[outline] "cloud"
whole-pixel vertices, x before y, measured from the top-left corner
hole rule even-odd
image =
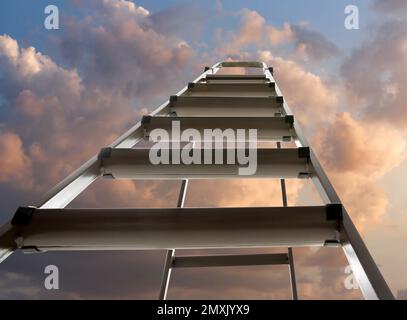
[[[164,251],[152,251],[128,251],[124,253],[119,251],[97,252],[76,252],[48,253],[29,255],[17,253],[7,260],[0,272],[0,299],[153,299],[157,298],[160,284],[160,280],[164,258]],[[45,275],[44,270],[47,265],[56,265],[59,270],[59,290],[47,290],[44,286]]]
[[[18,135],[10,132],[0,132],[0,168],[1,166],[0,175],[0,183],[6,183],[18,185],[24,189],[29,188],[32,183],[32,171],[30,158],[25,153],[22,142]]]
[[[150,16],[151,23],[151,27],[159,33],[163,34],[171,38],[175,36],[181,37],[183,39],[194,44],[200,43],[204,27],[209,15],[212,15],[216,8],[213,10],[209,9],[205,6],[198,3],[181,3],[156,12],[152,12]]]
[[[102,2],[92,2],[88,4],[93,11],[92,17],[80,19],[71,18],[66,20],[65,35],[57,40],[62,56],[70,66],[79,68],[84,76],[84,81],[90,85],[110,91],[116,90],[130,99],[137,99],[140,103],[144,103],[155,96],[158,91],[165,89],[175,90],[181,86],[181,79],[187,81],[186,74],[194,74],[190,64],[194,55],[194,51],[185,40],[173,35],[162,34],[154,28],[160,26],[161,19],[166,19],[166,16],[152,16],[150,12],[127,1],[106,0]]]
[[[388,216],[392,204],[384,188],[380,186],[381,179],[405,159],[407,119],[407,112],[405,106],[407,95],[403,88],[407,86],[405,72],[407,65],[406,55],[407,51],[406,22],[392,15],[386,16],[372,27],[369,35],[359,46],[355,48],[343,62],[340,71],[341,80],[344,88],[344,96],[346,102],[343,106],[353,117],[349,115],[342,115],[341,120],[337,122],[336,131],[332,136],[342,137],[342,141],[347,141],[345,146],[342,142],[337,142],[338,152],[334,151],[331,155],[331,159],[325,159],[333,169],[332,174],[335,185],[344,195],[344,202],[348,201],[351,212],[360,226],[372,223],[383,223]],[[402,13],[405,8],[405,1],[374,1],[374,7],[381,12],[392,13]],[[352,181],[352,189],[346,184],[346,180]]]
[[[150,14],[150,12],[146,9],[140,6],[137,6],[134,2],[126,0],[103,0],[101,1],[104,7],[105,6],[106,6],[122,12],[125,14],[144,16],[146,16]]]
[[[221,59],[226,60],[230,59],[233,60],[242,60],[249,59],[248,56],[250,53],[244,50],[250,45],[257,46],[264,40],[265,24],[265,19],[256,11],[247,9],[243,9],[239,11],[238,15],[240,19],[240,24],[239,29],[235,32],[227,32],[222,28],[216,29],[214,36],[217,43],[216,47],[214,49],[214,54]]]
[[[265,179],[246,180],[242,179],[234,180],[200,180],[191,182],[189,188],[187,200],[187,204],[195,206],[212,207],[212,206],[221,207],[280,206],[282,205],[281,189],[279,180]],[[297,180],[295,181],[290,181],[290,188],[287,189],[287,194],[290,204],[294,204],[297,201],[299,192],[303,186],[301,182]],[[202,197],[203,191],[207,197]]]
[[[91,17],[66,17],[64,27],[58,39],[51,39],[61,48],[61,56],[54,59],[38,51],[33,47],[24,47],[8,35],[0,36],[0,101],[2,112],[0,122],[2,152],[8,153],[1,163],[8,167],[1,174],[2,199],[13,201],[29,200],[37,197],[114,139],[137,121],[141,114],[146,113],[148,108],[162,102],[166,97],[189,81],[195,72],[194,52],[187,42],[175,35],[169,36],[159,32],[157,25],[162,18],[155,17],[154,22],[149,11],[129,1],[106,0],[102,1],[77,1],[78,5],[87,6],[93,13]],[[110,186],[112,193],[111,203],[118,203],[119,198],[127,203],[122,192],[136,196],[139,191],[131,184]],[[151,202],[153,195],[146,192],[143,196]],[[10,208],[10,204],[3,203],[4,208]],[[11,189],[13,183],[17,189]]]
[[[92,136],[102,132],[102,126],[97,122],[103,119],[98,113],[109,106],[102,103],[103,93],[91,98],[91,92],[85,92],[84,87],[76,69],[67,70],[59,66],[48,57],[43,55],[32,48],[20,48],[17,42],[8,36],[0,36],[0,69],[4,77],[0,78],[0,90],[8,122],[2,124],[6,131],[14,130],[21,141],[16,147],[24,144],[28,150],[32,151],[34,156],[30,161],[35,173],[34,180],[36,187],[49,188],[49,183],[55,183],[57,179],[70,172],[82,157],[80,151],[85,152],[92,150],[85,144],[90,142],[82,138],[87,135]],[[71,152],[74,145],[79,153]],[[99,103],[99,110],[95,110],[95,103]],[[94,134],[87,131],[95,128]],[[9,141],[11,136],[5,136]],[[90,112],[95,112],[91,117]],[[26,157],[31,156],[28,152]]]
[[[400,300],[407,300],[407,289],[400,289],[402,290],[398,290],[397,295],[397,299]]]
[[[81,80],[76,69],[68,70],[61,68],[48,57],[38,52],[32,47],[24,48],[20,48],[16,40],[7,35],[2,35],[0,38],[0,70],[5,77],[0,78],[0,91],[3,99],[8,100],[12,99],[16,93],[16,90],[23,88],[30,88],[41,96],[45,96],[51,93],[62,99],[72,102],[81,95],[82,87]],[[50,82],[54,84],[51,88],[47,86]]]
[[[119,180],[99,179],[88,188],[69,205],[73,208],[89,207],[96,208],[122,208],[175,207],[177,203],[180,186],[180,181],[165,181]]]
[[[0,91],[3,116],[8,121],[0,123],[4,132],[15,132],[26,150],[22,150],[34,173],[32,191],[36,193],[44,191],[68,174],[89,157],[98,152],[99,148],[111,142],[128,127],[133,124],[148,107],[156,105],[191,79],[194,72],[194,65],[191,61],[194,51],[184,40],[173,36],[166,36],[155,30],[149,11],[129,1],[106,0],[85,2],[93,11],[92,17],[74,18],[67,16],[64,30],[57,42],[66,66],[62,67],[51,58],[39,52],[33,47],[24,48],[14,39],[7,35],[0,36]]]
[[[13,272],[2,272],[1,275],[0,288],[2,292],[2,299],[29,299],[33,297],[38,295],[41,290],[33,285],[33,281],[30,277],[26,275]]]
[[[318,32],[307,29],[305,26],[297,25],[293,25],[291,26],[294,37],[294,40],[298,55],[305,58],[309,58],[315,61],[322,61],[329,58],[334,57],[340,54],[340,51],[336,45],[325,37],[324,35]]]
[[[273,26],[268,26],[267,29],[268,36],[270,40],[273,45],[278,45],[287,42],[291,41],[294,37],[294,32],[291,25],[288,23],[284,23],[283,29],[279,29]]]
[[[316,136],[317,146],[323,153],[323,157],[326,165],[343,173],[352,172],[357,172],[375,179],[379,178],[392,169],[399,165],[404,158],[406,144],[401,133],[386,125],[379,125],[366,122],[357,121],[348,113],[340,113],[336,115],[334,123],[330,126],[320,129]],[[393,143],[386,143],[391,140]],[[386,153],[386,157],[382,156]]]
[[[309,29],[306,23],[296,24],[285,23],[281,29],[271,24],[268,24],[264,18],[257,11],[246,9],[242,9],[239,14],[241,20],[239,30],[235,32],[227,32],[223,29],[216,29],[215,36],[219,46],[215,49],[215,53],[225,58],[230,58],[234,60],[242,60],[250,58],[254,58],[247,49],[252,45],[256,46],[257,50],[269,50],[269,41],[274,47],[285,43],[292,44],[296,51],[296,55],[302,59],[310,59],[314,61],[322,61],[339,55],[340,51],[337,46],[326,38],[323,34]]]
[[[262,35],[265,22],[264,18],[254,10],[249,10],[245,9],[242,13],[242,23],[240,28],[239,35],[237,40],[240,46],[249,44],[256,43],[262,39]]]
[[[174,274],[169,296],[173,299],[224,299],[226,296],[229,299],[246,299],[250,297],[257,299],[290,299],[288,272],[286,266],[269,266],[265,267],[259,266],[252,267],[206,268],[201,270],[197,270],[180,269]]]
[[[323,34],[309,29],[306,24],[294,24],[284,23],[283,27],[280,29],[271,25],[267,27],[267,34],[269,39],[273,45],[278,45],[286,43],[293,43],[296,50],[296,54],[301,58],[306,59],[310,59],[314,61],[322,61],[336,56],[340,54],[340,51],[337,46],[326,38]]]
[[[6,57],[11,63],[16,64],[18,59],[20,55],[20,52],[17,41],[13,39],[7,35],[2,35],[4,36],[1,36],[2,41],[0,41],[0,57]]]
[[[331,248],[323,247],[321,248],[299,248],[295,249],[294,254],[296,270],[298,282],[298,289],[300,293],[300,299],[359,299],[363,298],[359,289],[349,290],[345,287],[345,281],[350,275],[344,272],[348,264],[347,260],[343,252],[342,248]]]
[[[407,10],[407,5],[406,1],[402,0],[385,0],[387,1],[379,0],[375,0],[373,3],[373,8],[380,12],[389,13],[398,13],[396,14],[402,13]]]
[[[360,227],[376,224],[381,221],[386,213],[389,205],[389,199],[383,188],[378,186],[378,180],[402,162],[405,158],[405,151],[406,143],[401,133],[384,124],[380,125],[356,120],[348,113],[339,113],[332,124],[318,130],[313,138],[313,145],[321,162],[322,162],[339,193],[346,207]],[[352,180],[352,188],[348,185]]]
[[[407,28],[407,23],[393,18],[375,29],[371,39],[366,41],[359,47],[354,50],[347,60],[346,59],[341,68],[341,72],[351,106],[355,110],[372,121],[381,122],[385,121],[392,125],[404,130],[407,128],[407,108],[405,108],[405,101],[407,101],[407,95],[406,90],[402,90],[407,86],[407,79],[404,72],[407,68],[407,38],[406,34]]]
[[[270,51],[260,51],[259,58],[275,69],[275,76],[280,88],[281,88],[286,99],[304,126],[316,126],[321,122],[326,122],[334,113],[337,102],[337,98],[335,92],[317,75],[307,71],[300,65],[296,62],[279,57],[274,56]]]

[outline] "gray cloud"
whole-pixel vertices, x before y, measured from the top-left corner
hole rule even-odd
[[[318,61],[324,60],[335,56],[339,55],[341,52],[337,46],[331,41],[325,37],[322,33],[314,31],[302,26],[296,25],[291,25],[294,36],[294,41],[297,49],[300,53],[304,54],[313,60]]]
[[[386,21],[383,25],[377,26],[372,36],[371,40],[365,41],[361,46],[354,50],[350,56],[342,65],[341,72],[345,86],[349,95],[353,108],[357,108],[359,113],[369,119],[381,122],[385,121],[400,128],[405,128],[407,125],[407,109],[404,104],[407,100],[407,92],[403,89],[407,87],[407,79],[404,74],[407,67],[406,53],[407,49],[406,44],[407,38],[406,34],[407,30],[407,23],[396,19]]]
[[[407,9],[407,2],[403,0],[374,0],[373,4],[373,8],[380,12],[389,13],[394,13],[399,14],[405,12]]]
[[[400,300],[407,300],[407,289],[400,289],[402,290],[398,290],[397,295],[397,299]]]
[[[126,1],[119,2],[108,0],[85,2],[94,14],[93,18],[67,19],[63,33],[57,43],[61,49],[64,67],[32,47],[25,48],[8,35],[0,36],[0,99],[1,103],[0,126],[0,150],[8,155],[2,158],[1,165],[7,164],[7,171],[3,170],[0,177],[1,224],[9,219],[18,205],[28,205],[58,181],[136,122],[142,113],[146,113],[148,108],[156,105],[192,78],[195,70],[192,64],[193,50],[179,38],[170,38],[155,30],[147,11]],[[136,272],[141,278],[134,277],[134,293],[129,286],[128,297],[153,298],[158,287],[161,264],[145,253],[138,253],[131,264],[120,259],[127,259],[128,253],[89,253],[73,255],[68,253],[33,256],[14,255],[1,265],[1,271],[6,273],[1,287],[10,287],[9,293],[2,293],[2,297],[52,298],[54,295],[44,291],[42,284],[44,264],[48,262],[62,266],[64,270],[66,290],[58,293],[56,297],[122,297],[123,287],[129,284],[129,277],[138,260],[146,265]],[[161,205],[170,201],[173,189],[169,188],[159,190],[159,184],[128,183],[123,185],[102,184],[87,192],[88,199],[78,199],[76,203],[81,206],[102,205],[93,192],[106,195],[104,205],[109,206],[130,205],[132,199],[142,199],[139,205],[152,203],[159,207],[160,190],[168,193],[168,198],[161,197]],[[148,275],[150,270],[157,270],[154,278],[157,283],[151,284]],[[98,285],[105,278],[105,291],[99,290]],[[13,272],[22,275],[21,279],[7,276]],[[129,265],[128,270],[119,269],[121,265]],[[118,266],[111,259],[116,259]],[[120,270],[113,276],[115,270]]]
[[[90,2],[90,8],[94,10],[92,16],[85,19],[67,18],[64,36],[60,38],[59,45],[62,57],[73,67],[78,68],[83,76],[83,81],[90,85],[110,91],[118,91],[129,99],[137,99],[139,103],[145,103],[147,98],[152,99],[161,89],[176,90],[186,81],[189,69],[191,78],[194,70],[187,66],[193,56],[194,52],[185,41],[174,34],[169,35],[161,32],[167,16],[158,14],[153,15],[145,9],[128,2],[122,2],[118,6],[113,0]]]
[[[285,23],[281,29],[275,27],[271,25],[267,27],[267,32],[269,39],[273,45],[279,45],[285,43],[292,43],[296,49],[296,53],[302,58],[310,59],[314,61],[322,61],[340,55],[341,51],[334,43],[325,37],[322,33],[312,30],[305,24],[293,24]]]
[[[162,10],[152,13],[150,19],[151,27],[158,32],[166,35],[170,37],[178,36],[185,40],[194,42],[201,37],[205,23],[212,14],[213,16],[213,11],[202,5],[197,3],[181,3]]]

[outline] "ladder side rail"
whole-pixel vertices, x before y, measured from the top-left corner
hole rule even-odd
[[[159,300],[166,300],[167,298],[169,286],[172,270],[172,263],[175,256],[175,249],[167,250],[166,258],[164,266],[159,296]],[[183,208],[184,206],[188,184],[188,179],[182,180],[177,205],[178,208]]]
[[[290,276],[290,282],[291,288],[292,300],[298,300],[298,296],[296,280],[295,271],[294,260],[293,251],[291,247],[289,247],[288,250],[288,258],[289,264],[288,264]],[[288,206],[286,189],[285,179],[280,179],[282,198],[283,207],[287,207]],[[281,142],[277,142],[277,148],[281,149]]]

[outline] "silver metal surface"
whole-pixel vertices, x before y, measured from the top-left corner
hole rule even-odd
[[[172,159],[181,153],[180,149],[172,150],[168,150],[170,162],[169,164],[160,164],[156,165],[151,162],[150,153],[150,149],[112,149],[109,157],[103,158],[102,163],[102,173],[116,179],[165,179],[169,180],[176,179],[206,179],[245,178],[249,179],[262,178],[298,178],[300,173],[308,173],[308,162],[307,158],[299,158],[298,149],[295,148],[291,149],[258,149],[251,152],[257,156],[256,162],[257,170],[253,175],[242,176],[238,170],[242,167],[239,163],[237,159],[232,156],[233,164],[227,164],[227,150],[223,149],[223,162],[216,164],[205,164],[204,159],[204,150],[201,151],[200,160],[198,164],[185,164],[180,160],[180,164],[174,165]],[[232,154],[236,155],[232,149]],[[216,152],[212,152],[213,157]]]
[[[294,261],[293,250],[289,246],[288,251],[289,268],[290,276],[290,280],[292,299],[294,300],[298,300],[298,296],[296,280],[295,271]],[[280,179],[281,188],[282,194],[282,201],[283,207],[287,207],[288,206],[286,189],[285,179]],[[280,149],[281,147],[281,143],[277,141],[277,148]]]
[[[198,256],[178,256],[172,258],[172,268],[191,268],[214,267],[248,266],[273,265],[284,265],[289,264],[288,255],[284,253],[277,253],[275,254],[251,254],[229,255]]]
[[[292,300],[298,300],[298,295],[296,279],[295,273],[294,258],[293,254],[293,250],[290,246],[288,249],[289,268],[290,276],[290,280],[291,290]]]
[[[179,136],[183,130],[192,128],[198,131],[200,135],[200,139],[194,139],[195,143],[204,140],[205,134],[204,136],[205,131],[219,129],[223,131],[230,129],[234,130],[243,129],[245,130],[245,139],[248,139],[248,129],[257,129],[257,141],[268,141],[281,140],[285,137],[291,137],[292,133],[292,124],[286,117],[200,117],[180,117],[176,116],[172,117],[164,116],[150,117],[147,123],[143,125],[147,135],[154,129],[163,129],[167,131],[171,138],[176,139],[180,139],[181,137],[174,137],[173,126],[176,130],[180,129]],[[173,123],[175,122],[179,122],[179,126]],[[236,139],[238,138],[236,134]]]
[[[161,284],[159,296],[159,300],[166,300],[167,298],[172,269],[172,262],[175,255],[175,249],[171,249],[167,251],[164,266]],[[188,180],[182,180],[178,199],[177,204],[177,208],[183,208],[184,206],[188,184]]]
[[[337,240],[337,220],[327,220],[327,206],[311,206],[307,207],[216,208],[176,208],[154,209],[36,209],[30,224],[18,227],[21,247],[35,247],[41,250],[83,250],[104,249],[108,250],[213,248],[233,248],[256,247],[285,246],[323,246],[326,240]]]
[[[207,80],[264,80],[264,82],[267,78],[264,76],[266,75],[239,75],[219,74],[208,74],[206,77]]]
[[[172,249],[171,250],[167,250],[165,260],[163,271],[163,272],[159,294],[159,300],[166,300],[168,295],[169,286],[172,272],[172,262],[175,255],[175,251],[176,250]]]
[[[191,87],[188,91],[184,92],[182,96],[200,97],[208,96],[215,97],[261,97],[266,98],[272,96],[272,97],[276,96],[275,90],[271,84],[258,82],[253,83],[252,80],[244,82],[241,81],[237,83],[234,81],[230,81],[224,80],[222,81],[197,82],[192,88]]]

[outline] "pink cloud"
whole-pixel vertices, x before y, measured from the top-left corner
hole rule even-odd
[[[380,125],[367,122],[358,122],[348,113],[341,113],[336,115],[334,122],[330,125],[319,129],[313,139],[313,144],[321,161],[324,165],[347,208],[360,226],[372,225],[382,221],[384,216],[387,212],[389,200],[387,195],[382,188],[378,186],[378,180],[402,162],[405,158],[405,149],[406,143],[402,135],[397,131],[384,124]],[[349,186],[349,181],[353,182]]]
[[[277,27],[271,26],[267,27],[268,36],[270,40],[273,45],[278,45],[287,42],[292,41],[293,37],[294,37],[294,33],[290,24],[284,22],[284,26],[280,29],[276,28]]]
[[[374,0],[373,5],[373,6],[376,10],[380,12],[391,13],[401,13],[407,10],[407,5],[406,1],[402,0],[388,0],[384,1],[380,0]]]
[[[153,29],[150,19],[150,13],[132,2],[107,0],[87,3],[96,11],[92,19],[88,17],[78,21],[67,20],[67,33],[60,38],[62,47],[69,46],[70,50],[64,51],[67,59],[72,63],[72,67],[64,68],[32,47],[26,48],[20,47],[17,41],[6,35],[0,37],[0,71],[6,76],[0,80],[0,89],[4,94],[8,122],[3,124],[6,130],[12,129],[29,149],[34,173],[35,189],[44,191],[73,170],[89,157],[98,152],[101,147],[108,144],[123,132],[151,107],[150,102],[156,104],[167,95],[187,81],[186,71],[193,72],[188,64],[194,54],[193,49],[182,39],[169,38]],[[90,32],[82,33],[83,27]],[[74,54],[76,48],[81,48],[78,52]],[[81,77],[76,69],[81,69]]]
[[[299,64],[293,61],[274,56],[270,51],[260,51],[259,58],[275,69],[275,77],[289,104],[304,126],[315,126],[322,122],[326,122],[334,114],[337,103],[337,97],[335,91],[319,76],[313,73],[307,71]]]
[[[248,45],[246,44],[256,43],[262,39],[265,20],[262,16],[255,11],[245,9],[242,13],[242,22],[239,33],[238,40],[239,45]]]
[[[341,73],[350,106],[350,110],[358,112],[365,118],[378,123],[387,122],[391,125],[403,130],[407,130],[407,108],[404,107],[407,100],[407,93],[404,89],[407,85],[407,79],[404,72],[407,68],[407,61],[405,58],[407,51],[407,22],[397,19],[387,20],[382,26],[377,26],[373,33],[372,37],[365,41],[358,47],[353,52],[344,62],[341,68]]]
[[[0,158],[0,183],[9,183],[13,185],[19,186],[23,189],[30,188],[32,181],[31,163],[30,159],[26,154],[23,148],[23,144],[19,136],[11,132],[0,132],[0,154],[2,155]]]

